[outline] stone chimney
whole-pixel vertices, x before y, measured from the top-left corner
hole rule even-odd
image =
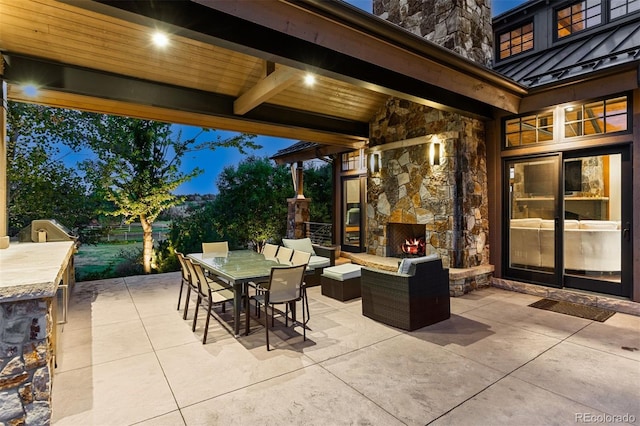
[[[373,0],[373,14],[398,25],[409,31],[459,54],[477,63],[487,66],[491,65],[493,53],[493,38],[490,0]]]

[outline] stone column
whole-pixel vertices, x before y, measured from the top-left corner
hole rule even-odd
[[[297,239],[306,237],[305,223],[310,221],[310,217],[309,206],[311,202],[311,198],[288,198],[288,205],[287,230],[287,238],[292,238]]]

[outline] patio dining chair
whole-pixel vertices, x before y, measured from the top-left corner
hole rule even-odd
[[[207,309],[207,314],[204,328],[202,344],[206,344],[210,317],[214,315],[213,307],[216,305],[222,305],[224,313],[224,307],[226,302],[230,302],[234,299],[234,295],[233,291],[226,288],[215,290],[212,287],[213,282],[205,276],[202,266],[187,259],[191,266],[191,270],[197,284],[197,298],[195,311],[193,320],[192,331],[195,332],[198,315],[198,309],[201,303],[206,303]],[[220,321],[216,315],[216,320]]]
[[[277,253],[276,258],[277,259],[279,263],[288,264],[290,261],[294,250],[286,247],[280,246]]]
[[[212,253],[220,254],[226,256],[229,250],[227,241],[223,241],[219,242],[202,242],[202,250],[203,254]]]
[[[311,255],[310,253],[305,252],[298,250],[294,250],[289,263],[293,266],[303,265],[308,266]],[[260,318],[260,300],[256,300],[256,315]],[[250,283],[251,286],[255,288],[256,294],[260,293],[262,290],[254,283]],[[303,290],[306,296],[306,288],[303,288]],[[307,313],[308,311],[308,301],[307,303]]]
[[[180,310],[181,303],[183,291],[186,285],[186,299],[188,299],[190,295],[190,289],[191,291],[190,283],[190,279],[188,266],[185,263],[185,258],[183,254],[176,251],[176,257],[177,257],[181,267],[181,280],[179,296],[177,310]]]
[[[270,350],[269,341],[269,324],[268,307],[271,306],[271,326],[274,327],[275,310],[274,305],[279,304],[285,304],[285,326],[288,326],[289,312],[289,305],[294,304],[298,301],[302,301],[302,315],[303,319],[301,325],[303,329],[303,340],[306,340],[306,325],[308,321],[307,315],[308,308],[305,304],[305,297],[303,281],[307,264],[301,265],[272,267],[269,282],[258,283],[258,287],[261,291],[254,296],[256,303],[264,304],[265,314],[265,320],[266,342],[267,350]]]
[[[302,251],[298,250],[294,250],[293,254],[290,261],[292,265],[308,265],[309,261],[311,257],[311,253],[309,253]]]
[[[195,268],[196,264],[199,267],[206,280],[206,284],[212,291],[216,292],[224,290],[232,291],[230,285],[223,281],[214,279],[214,278],[206,276],[203,269],[199,264],[192,262],[190,258],[183,257],[184,263],[187,268],[189,276],[189,286],[187,292],[183,316],[183,319],[187,319],[191,290],[196,294],[199,294],[199,278],[196,273]],[[225,307],[223,303],[222,307],[224,313]],[[196,317],[197,315],[197,305],[196,307]]]
[[[266,243],[263,247],[261,252],[266,259],[275,259],[278,251],[278,246],[274,244]]]

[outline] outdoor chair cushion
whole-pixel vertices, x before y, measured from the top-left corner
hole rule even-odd
[[[339,281],[343,281],[355,278],[359,278],[361,275],[361,265],[359,265],[348,263],[344,264],[326,268],[323,271],[323,276]]]
[[[329,258],[315,255],[312,255],[307,266],[312,269],[320,268],[324,268],[330,266],[330,262],[331,263]]]
[[[284,239],[282,240],[284,247],[309,253],[313,256],[317,255],[316,254],[314,249],[310,238],[304,238],[300,239]]]

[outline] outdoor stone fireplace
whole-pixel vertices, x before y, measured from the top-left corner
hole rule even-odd
[[[381,171],[369,174],[367,194],[367,247],[369,253],[381,256],[396,256],[390,245],[389,224],[410,224],[423,226],[427,254],[438,253],[447,268],[469,268],[489,264],[489,248],[486,243],[488,234],[488,217],[487,178],[485,154],[484,123],[479,120],[398,99],[390,99],[371,125],[370,153],[381,155]],[[439,150],[438,161],[434,161],[433,145]]]

